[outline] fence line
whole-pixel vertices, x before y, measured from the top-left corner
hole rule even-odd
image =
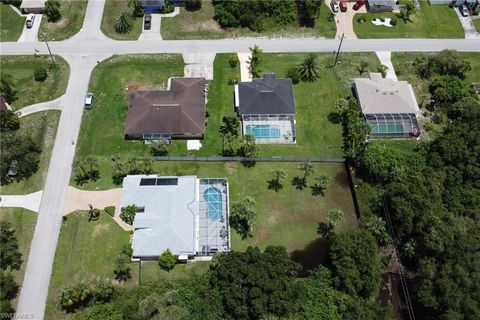
[[[288,156],[257,157],[224,156],[154,156],[152,160],[159,161],[188,161],[211,162],[224,162],[228,161],[247,162],[311,162],[334,163],[345,163],[346,159],[342,157],[308,157],[296,156],[292,157]]]

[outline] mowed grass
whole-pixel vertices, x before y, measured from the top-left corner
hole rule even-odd
[[[4,73],[12,76],[17,99],[11,105],[14,111],[30,105],[37,103],[53,100],[59,97],[65,93],[69,77],[70,70],[69,66],[65,60],[59,56],[55,56],[56,66],[53,66],[49,56],[44,55],[35,57],[31,56],[3,56],[0,60],[0,70],[2,74]],[[42,66],[46,68],[48,72],[48,78],[43,82],[34,81],[34,70],[36,66]]]
[[[392,62],[399,80],[405,80],[412,84],[417,97],[417,100],[420,106],[424,106],[430,102],[430,96],[428,88],[430,83],[434,78],[434,76],[430,79],[423,79],[417,75],[415,68],[413,65],[413,61],[418,57],[424,56],[432,53],[392,53]],[[471,53],[459,52],[458,54],[470,62],[472,69],[466,75],[464,80],[467,86],[470,86],[472,82],[480,82],[480,53]]]
[[[117,40],[137,40],[142,32],[143,17],[138,17],[132,18],[132,22],[133,26],[132,30],[126,34],[120,34],[115,31],[114,26],[115,18],[121,13],[128,13],[131,17],[132,10],[128,6],[128,1],[124,0],[106,0],[101,24],[101,31],[108,37]]]
[[[20,36],[22,32],[25,21],[25,17],[19,16],[8,4],[2,3],[0,5],[0,41],[17,41]]]
[[[56,22],[49,22],[46,16],[43,17],[40,26],[39,35],[45,34],[47,40],[51,40],[60,41],[71,37],[77,33],[82,27],[85,15],[87,4],[87,0],[64,0],[60,1],[61,19]]]
[[[480,32],[480,19],[478,18],[476,19],[472,19],[474,24],[477,31],[478,32]]]
[[[0,210],[0,221],[6,221],[10,222],[11,226],[15,230],[20,252],[22,255],[23,262],[19,270],[13,272],[14,274],[15,282],[21,287],[23,280],[27,262],[31,243],[37,218],[37,213],[21,208],[6,208],[2,207]],[[20,291],[19,291],[16,298],[12,301],[12,305],[15,309]]]
[[[411,15],[410,20],[406,23],[394,13],[378,13],[356,14],[353,19],[354,31],[358,38],[452,38],[464,38],[464,31],[458,18],[453,9],[448,6],[432,6],[426,1],[419,1],[420,5],[420,9]],[[376,26],[372,23],[372,19],[379,19],[382,17],[397,19],[397,23],[394,27]],[[363,23],[358,23],[358,18],[364,15],[367,20]]]
[[[39,166],[37,172],[27,179],[16,182],[17,181],[12,182],[7,185],[1,186],[1,194],[26,194],[42,190],[44,185],[50,161],[51,154],[55,140],[58,124],[60,117],[60,111],[50,110],[51,111],[38,112],[25,117],[20,118],[20,129],[15,133],[21,135],[29,135],[37,145],[41,147],[41,150]]]
[[[96,155],[110,157],[114,155],[125,156],[139,155],[144,156],[150,155],[150,147],[139,140],[124,140],[124,128],[126,119],[129,90],[125,90],[129,85],[131,89],[162,89],[166,90],[168,77],[175,76],[182,77],[184,64],[181,55],[139,55],[135,56],[122,56],[114,57],[103,62],[94,69],[90,82],[89,91],[95,93],[94,108],[84,111],[80,133],[77,146],[77,156]]]
[[[317,37],[334,38],[336,31],[335,23],[328,21],[330,10],[324,3],[321,8],[319,18],[315,21],[315,25],[311,27],[301,27],[297,21],[285,26],[276,26],[266,20],[265,30],[261,32],[254,32],[247,28],[234,28],[222,29],[214,19],[215,11],[211,1],[203,1],[201,10],[194,11],[188,11],[183,8],[180,9],[180,14],[174,17],[168,18],[162,18],[161,25],[161,30],[162,38],[166,40],[181,39],[214,39],[244,37],[257,37],[257,36],[274,38],[281,37]]]

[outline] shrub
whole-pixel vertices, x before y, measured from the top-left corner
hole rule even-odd
[[[287,70],[286,77],[291,79],[293,84],[298,84],[300,81],[301,76],[297,68],[296,67],[292,67]]]
[[[185,4],[185,9],[188,11],[195,11],[201,9],[202,4],[202,0],[187,0]]]
[[[0,110],[0,130],[1,132],[18,130],[20,127],[20,122],[18,116],[12,111],[8,109],[3,109],[5,110]]]
[[[48,0],[47,2],[46,0],[44,12],[47,17],[49,22],[57,22],[61,17],[61,13],[60,9],[61,5],[60,1],[56,0]]]
[[[41,82],[45,81],[48,75],[47,72],[46,68],[42,66],[36,66],[34,70],[34,77],[35,81]]]
[[[231,68],[235,68],[238,64],[238,58],[237,54],[233,53],[232,53],[229,58],[229,64]]]
[[[126,223],[130,225],[134,225],[133,224],[137,210],[136,206],[134,205],[129,205],[129,206],[122,208],[121,211],[120,218]]]
[[[162,253],[162,254],[159,258],[159,264],[160,268],[166,271],[168,271],[172,270],[177,262],[177,257],[174,255],[172,253],[168,248],[167,250]]]
[[[106,213],[113,217],[114,217],[115,210],[115,206],[107,206],[109,207],[105,207],[104,210]]]
[[[366,22],[366,16],[364,15],[360,15],[357,20],[357,22],[362,24]]]
[[[173,12],[175,8],[173,4],[167,1],[164,6],[162,10],[163,15],[164,14],[168,14]]]
[[[397,24],[397,20],[394,18],[392,18],[390,22],[391,25],[394,26]]]

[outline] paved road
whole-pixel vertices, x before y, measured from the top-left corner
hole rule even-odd
[[[267,52],[331,52],[337,49],[338,40],[303,39],[244,39],[181,41],[116,41],[107,39],[99,29],[104,7],[104,0],[89,0],[83,29],[71,39],[60,42],[51,42],[52,53],[62,56],[69,63],[71,72],[64,101],[64,107],[62,112],[39,210],[39,214],[29,254],[25,276],[16,312],[32,315],[33,319],[43,319],[54,257],[70,179],[75,147],[71,142],[77,140],[83,109],[84,95],[87,91],[90,75],[97,62],[116,54],[161,53],[214,53],[247,52],[249,47],[256,43]],[[346,39],[341,50],[346,52],[401,51],[439,51],[445,49],[454,49],[460,51],[480,51],[480,41],[471,39],[457,40],[404,39],[364,40]],[[36,49],[42,54],[48,54],[45,44],[33,40],[33,42],[0,42],[0,54],[5,55],[30,55]]]

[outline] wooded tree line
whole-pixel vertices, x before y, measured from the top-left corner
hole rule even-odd
[[[386,202],[372,201],[371,210],[381,215],[385,209],[390,214],[403,263],[414,275],[409,282],[417,319],[480,319],[480,114],[480,102],[478,96],[468,88],[461,79],[470,68],[469,64],[453,52],[444,52],[436,56],[415,60],[414,66],[430,62],[432,71],[425,74],[426,79],[431,79],[430,92],[434,101],[432,111],[444,117],[443,130],[430,141],[421,143],[415,151],[399,151],[378,143],[369,143],[357,149],[354,155],[354,161],[363,176],[372,176],[381,189],[377,197],[384,195]]]

